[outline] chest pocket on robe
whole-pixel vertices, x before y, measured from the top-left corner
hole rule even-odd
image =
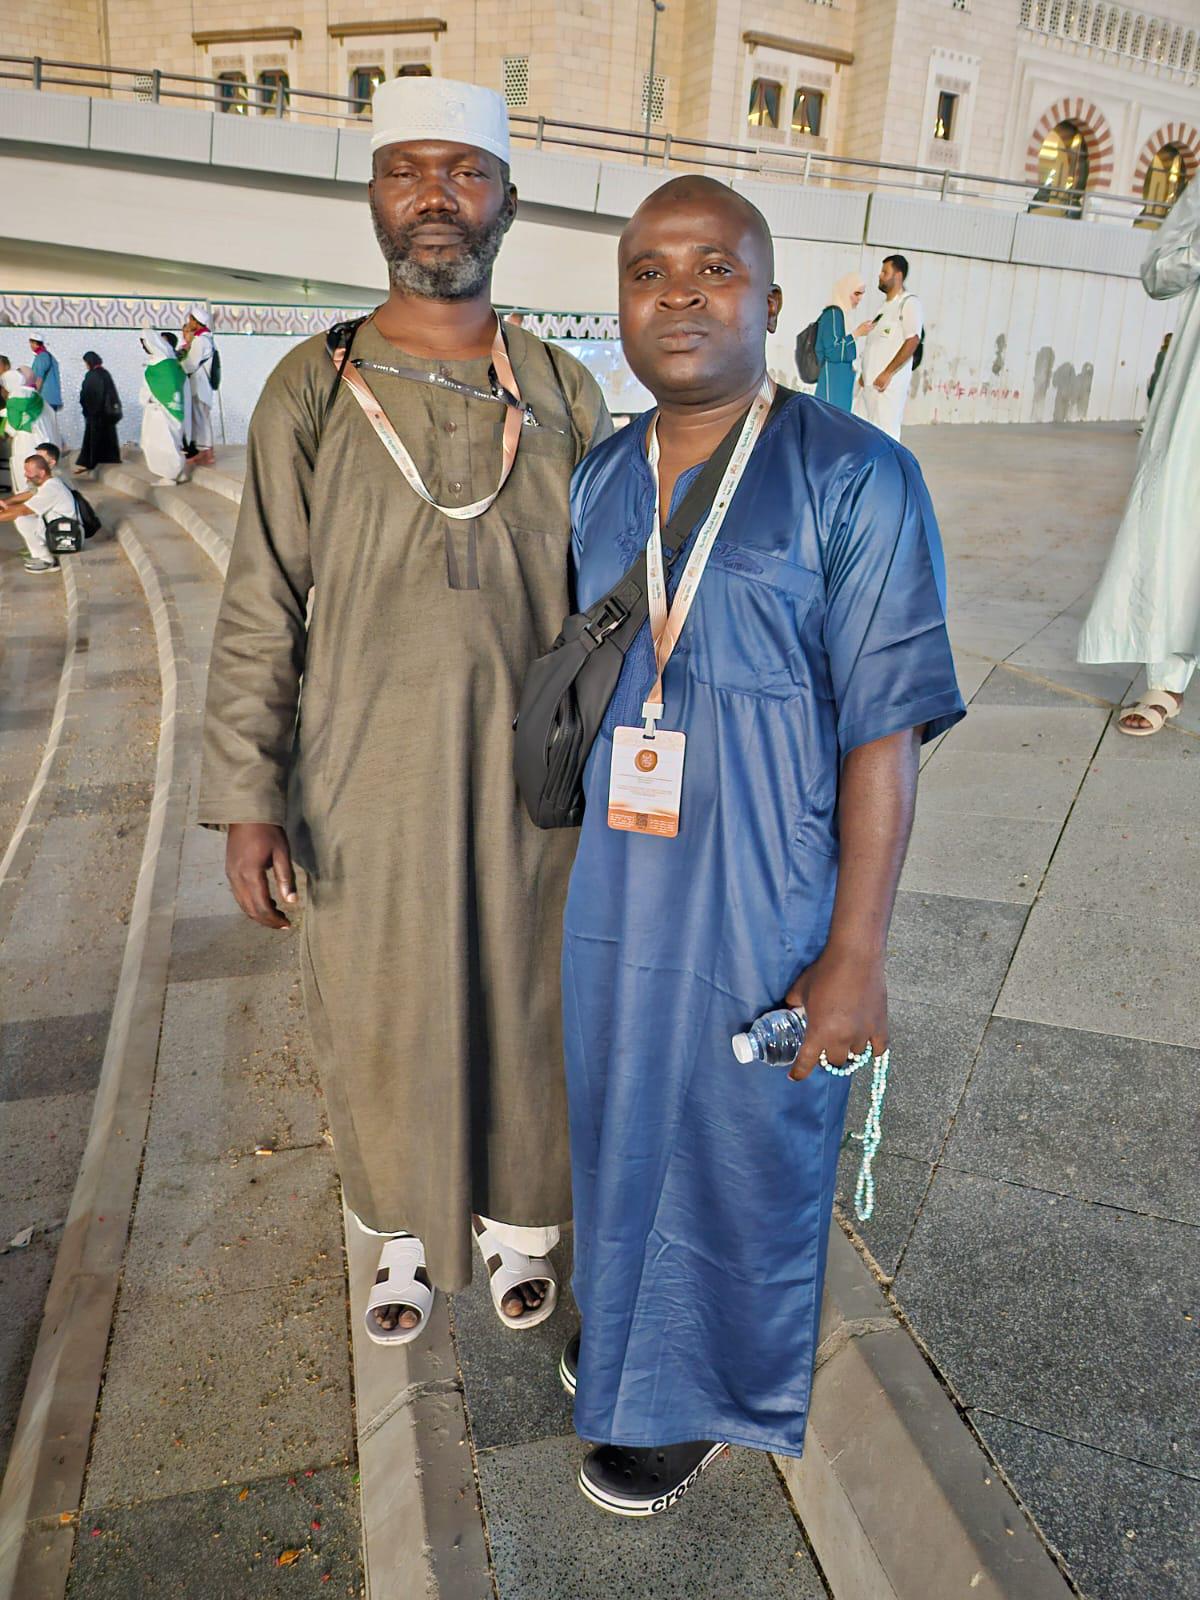
[[[770,554],[718,541],[703,579],[693,615],[680,641],[680,652],[686,643],[690,674],[700,682],[742,694],[785,699],[795,695],[807,680],[801,644],[801,628],[822,584],[821,575]],[[703,617],[703,626],[693,626]]]

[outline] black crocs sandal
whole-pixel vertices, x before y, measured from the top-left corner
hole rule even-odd
[[[728,1452],[728,1446],[722,1442],[698,1441],[661,1447],[635,1448],[603,1443],[592,1450],[581,1465],[578,1481],[584,1496],[605,1511],[629,1517],[648,1517],[668,1510],[684,1497],[700,1476],[717,1459]]]
[[[561,1355],[558,1370],[562,1387],[569,1396],[574,1397],[576,1392],[578,1367],[581,1345],[581,1335],[577,1332],[564,1348]]]

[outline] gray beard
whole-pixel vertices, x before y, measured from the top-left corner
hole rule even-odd
[[[372,205],[372,220],[377,240],[388,267],[390,282],[397,289],[420,298],[442,301],[475,299],[487,290],[493,265],[514,214],[512,203],[508,202],[490,225],[476,229],[464,228],[464,247],[456,259],[424,264],[411,256],[410,228],[402,229],[393,235],[387,231]]]

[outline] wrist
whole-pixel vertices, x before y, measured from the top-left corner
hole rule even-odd
[[[842,964],[853,964],[865,968],[882,968],[886,958],[886,936],[882,940],[877,936],[856,931],[852,933],[846,932],[831,932],[821,957]]]

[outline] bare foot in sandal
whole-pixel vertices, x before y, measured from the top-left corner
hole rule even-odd
[[[538,1268],[548,1272],[550,1264],[546,1258],[527,1256],[507,1245],[492,1232],[485,1219],[475,1216],[473,1222],[476,1238],[488,1270],[493,1303],[501,1320],[510,1326],[535,1325],[552,1313],[557,1297],[557,1280],[540,1274]]]
[[[1118,726],[1122,732],[1136,736],[1149,736],[1160,731],[1167,721],[1175,716],[1182,704],[1183,695],[1162,689],[1150,689],[1136,704],[1125,709],[1118,720]]]
[[[501,1308],[506,1316],[513,1319],[518,1319],[529,1311],[535,1311],[544,1303],[549,1286],[546,1280],[537,1280],[521,1285],[509,1292],[502,1300]]]
[[[375,1235],[383,1238],[375,1279],[369,1294],[365,1317],[367,1335],[376,1343],[402,1343],[418,1336],[433,1306],[435,1292],[426,1270],[424,1248],[420,1240],[410,1235]],[[376,1233],[359,1222],[366,1233]]]
[[[407,1331],[416,1327],[420,1321],[420,1314],[410,1306],[393,1304],[377,1307],[371,1314],[377,1326],[384,1332],[389,1332],[396,1328]],[[376,1274],[376,1283],[387,1281],[388,1273],[385,1269]]]

